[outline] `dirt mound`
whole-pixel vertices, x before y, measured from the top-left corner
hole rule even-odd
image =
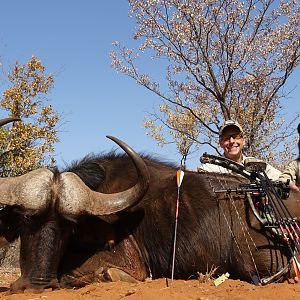
[[[236,299],[250,300],[257,299],[271,300],[278,299],[282,300],[293,299],[300,299],[300,284],[290,284],[286,283],[272,284],[265,286],[255,286],[251,284],[236,280],[227,280],[218,286],[214,286],[213,282],[201,283],[197,280],[191,280],[187,281],[179,280],[175,280],[168,288],[165,279],[154,280],[141,283],[127,283],[121,282],[93,284],[80,289],[64,289],[52,291],[47,290],[42,293],[35,293],[30,291],[26,291],[21,294],[9,294],[9,284],[19,276],[19,269],[2,269],[0,273],[0,299],[13,300],[35,300],[40,299],[63,300],[68,300],[97,299],[95,298],[113,300],[117,299],[140,300],[170,300],[195,299],[193,300]]]

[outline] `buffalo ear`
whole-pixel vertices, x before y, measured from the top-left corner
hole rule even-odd
[[[15,241],[20,235],[21,226],[23,214],[23,212],[21,208],[17,206],[7,206],[0,210],[0,247],[2,247],[6,245]]]

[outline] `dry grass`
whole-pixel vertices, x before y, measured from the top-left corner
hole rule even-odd
[[[207,269],[207,272],[205,274],[198,272],[197,271],[198,277],[199,284],[200,283],[205,283],[211,281],[215,279],[213,275],[215,274],[218,268],[219,267],[212,266],[210,270]]]

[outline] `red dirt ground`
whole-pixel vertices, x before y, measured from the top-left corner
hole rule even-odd
[[[35,293],[31,291],[26,291],[21,294],[9,294],[9,284],[18,277],[18,269],[2,269],[0,272],[0,299],[15,300],[36,300],[41,299],[48,300],[65,300],[104,299],[115,300],[119,299],[132,300],[180,300],[184,299],[201,300],[215,300],[217,299],[232,300],[236,299],[251,300],[261,299],[266,300],[276,299],[285,300],[289,299],[294,300],[300,299],[300,284],[292,284],[284,283],[272,284],[265,286],[255,286],[251,284],[236,280],[229,279],[218,286],[214,286],[213,282],[201,283],[197,280],[191,280],[187,281],[179,280],[175,280],[169,287],[167,287],[165,279],[154,280],[141,283],[127,283],[121,282],[93,284],[80,289],[72,290],[63,289],[54,291],[48,290],[41,293]]]

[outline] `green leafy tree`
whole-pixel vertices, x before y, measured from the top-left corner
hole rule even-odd
[[[130,8],[130,16],[135,18],[136,25],[134,38],[139,45],[138,50],[129,49],[118,42],[115,43],[116,49],[111,54],[113,68],[127,75],[160,97],[161,101],[158,112],[150,113],[145,122],[145,126],[151,136],[163,145],[172,142],[176,142],[179,152],[186,154],[204,145],[208,145],[219,152],[218,139],[218,131],[224,120],[235,119],[242,125],[246,132],[248,139],[246,153],[250,155],[262,158],[277,164],[291,158],[293,144],[291,140],[296,131],[295,123],[298,115],[289,123],[284,119],[283,104],[288,92],[283,89],[289,77],[299,64],[300,32],[300,7],[298,1],[292,0],[221,0],[129,0]],[[165,66],[165,81],[158,80],[140,71],[139,62],[143,56],[158,61]]]
[[[16,117],[21,119],[21,121],[15,122],[11,125],[0,128],[0,134],[1,164],[1,176],[10,176],[23,174],[38,167],[54,165],[55,160],[52,154],[54,151],[54,143],[59,141],[57,134],[57,125],[59,121],[59,117],[51,105],[47,103],[45,96],[50,91],[53,86],[54,80],[52,75],[45,75],[45,68],[39,59],[33,56],[26,64],[22,65],[17,62],[13,67],[12,71],[8,75],[9,86],[3,93],[0,103],[0,107],[4,112],[5,117]]]

